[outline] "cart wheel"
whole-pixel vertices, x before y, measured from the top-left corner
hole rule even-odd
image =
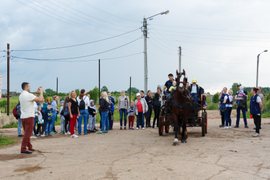
[[[208,123],[207,120],[207,112],[205,112],[205,134],[207,134]]]
[[[163,129],[164,125],[163,124],[164,120],[164,116],[160,116],[159,119],[159,128],[158,126],[159,130],[159,135],[162,136],[163,134]]]
[[[205,117],[205,113],[203,111],[202,116],[202,125],[201,123],[202,131],[202,136],[205,136],[205,129],[206,131],[205,125],[205,121],[206,121]]]
[[[165,125],[165,133],[169,133],[169,129],[170,125]]]

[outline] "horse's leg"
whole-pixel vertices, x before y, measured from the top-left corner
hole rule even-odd
[[[185,133],[187,133],[186,125],[186,121],[183,120],[182,127],[182,134],[181,141],[182,143],[186,143],[186,138]]]
[[[177,139],[178,127],[178,116],[177,118],[174,114],[173,116],[174,120],[175,127],[174,125],[175,134],[175,138],[173,144],[175,146],[179,145],[178,138]]]

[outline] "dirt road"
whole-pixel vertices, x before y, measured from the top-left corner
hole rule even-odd
[[[249,119],[248,122],[250,128],[246,129],[241,119],[240,128],[224,130],[218,127],[220,123],[220,118],[217,111],[208,111],[208,134],[204,137],[201,136],[201,128],[188,128],[189,137],[186,144],[180,144],[180,146],[172,146],[174,136],[171,128],[169,134],[160,137],[157,132],[159,130],[150,128],[143,130],[119,130],[119,124],[115,123],[114,129],[107,134],[100,135],[96,134],[83,135],[76,139],[72,139],[64,135],[57,135],[47,138],[39,138],[31,141],[36,151],[31,155],[20,155],[20,143],[0,149],[0,179],[151,179],[171,180],[185,179],[270,179],[270,119],[262,119],[262,125],[261,136],[256,138],[252,137],[254,133],[253,126],[253,120]],[[16,129],[5,129],[3,132],[9,136],[16,135]],[[235,118],[232,116],[233,125],[235,125]]]

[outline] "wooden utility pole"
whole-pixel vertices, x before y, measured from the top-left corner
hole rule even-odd
[[[131,76],[130,78],[130,86],[129,99],[129,104],[131,101]]]
[[[56,83],[56,92],[58,96],[58,78],[57,76]]]
[[[179,46],[179,71],[181,74],[181,46]]]
[[[9,99],[10,93],[10,46],[11,45],[7,44],[7,116],[9,116],[9,112],[10,108],[9,105],[10,107],[10,97]]]
[[[100,58],[99,61],[99,95],[98,102],[100,99]]]

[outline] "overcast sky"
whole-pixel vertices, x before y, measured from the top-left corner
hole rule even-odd
[[[6,89],[7,66],[5,54],[7,43],[9,43],[12,51],[10,85],[12,91],[21,91],[20,84],[25,81],[30,83],[33,91],[40,86],[56,90],[56,77],[59,77],[59,92],[65,92],[83,88],[88,91],[98,85],[98,59],[101,59],[101,86],[106,85],[110,91],[119,91],[128,89],[130,75],[132,79],[132,86],[142,90],[144,86],[144,70],[143,41],[141,29],[143,17],[148,17],[169,9],[169,14],[157,16],[148,22],[148,68],[149,78],[148,89],[155,91],[158,84],[164,84],[169,73],[174,73],[179,66],[179,54],[178,47],[182,46],[182,66],[186,71],[189,81],[196,77],[198,84],[208,92],[215,93],[224,87],[231,87],[234,82],[240,82],[245,86],[256,86],[256,75],[257,55],[266,49],[270,50],[270,1],[264,0],[195,0],[191,1],[173,0],[160,1],[154,0],[139,0],[133,1],[113,0],[4,0],[0,0],[0,58],[0,72],[3,76],[2,83],[2,89]],[[260,55],[259,80],[259,86],[269,87],[270,52]],[[60,47],[80,44],[89,42],[93,43],[68,48],[36,51],[17,51]],[[62,58],[71,58],[81,56],[88,56],[83,58],[67,59],[58,60]],[[113,38],[109,38],[133,30],[135,31]],[[34,61],[13,57],[34,58]],[[106,38],[110,39],[104,41],[94,42]]]

